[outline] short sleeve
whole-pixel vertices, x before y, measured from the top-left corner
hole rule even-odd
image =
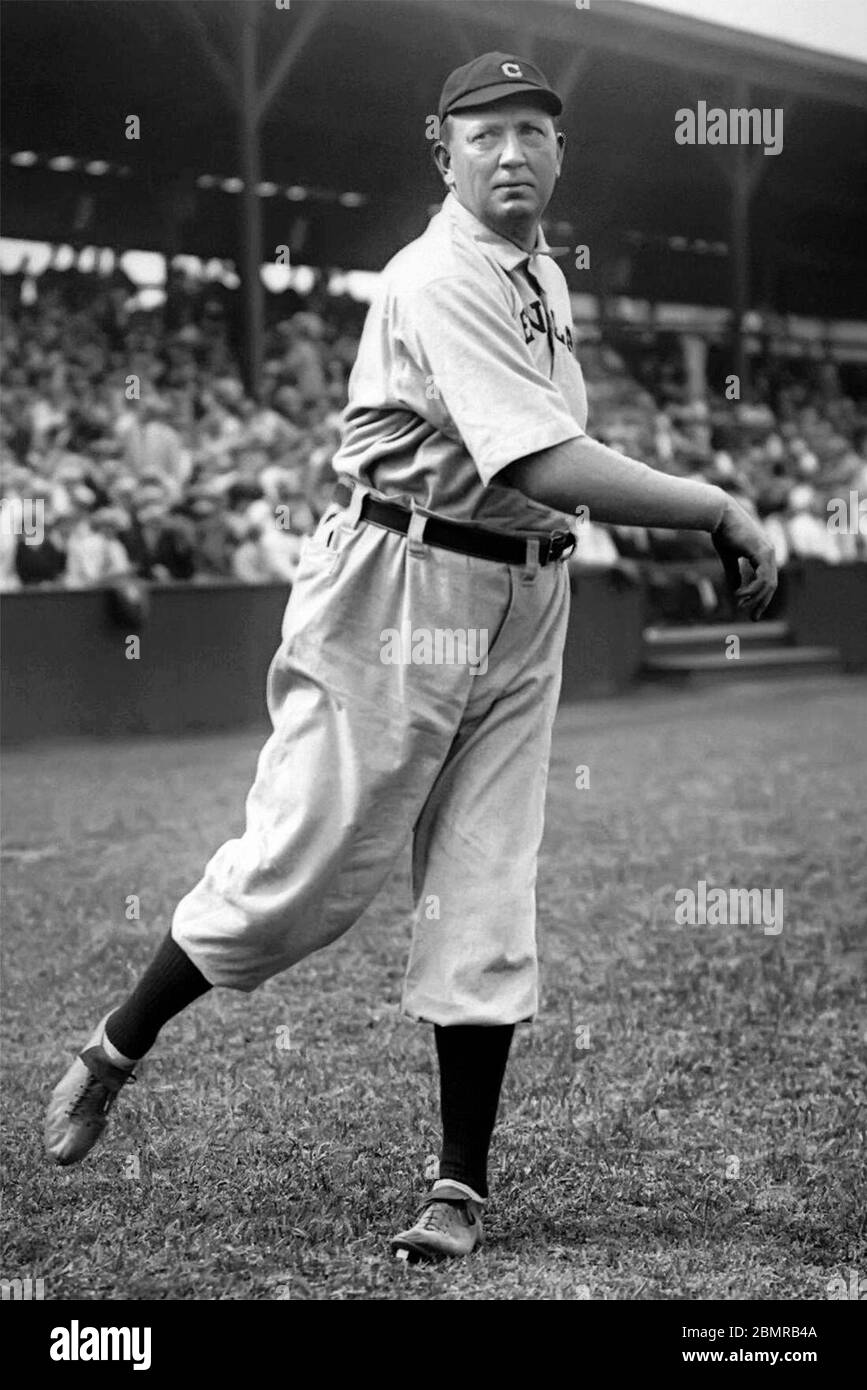
[[[532,359],[517,321],[492,287],[457,277],[446,277],[402,294],[397,317],[405,347],[428,378],[452,421],[486,486],[501,469],[518,459],[584,434],[554,383],[541,372]]]

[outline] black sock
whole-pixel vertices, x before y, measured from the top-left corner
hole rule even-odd
[[[482,1197],[487,1197],[487,1157],[497,1112],[500,1092],[515,1025],[493,1026],[435,1026],[435,1037],[439,1063],[443,1138],[438,1177],[461,1182],[471,1187]]]
[[[192,1002],[210,989],[211,985],[169,934],[163,941],[151,963],[125,1002],[108,1019],[105,1032],[110,1043],[129,1059],[139,1060],[152,1047],[162,1026]]]

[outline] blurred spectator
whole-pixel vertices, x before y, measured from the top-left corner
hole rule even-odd
[[[570,558],[570,567],[586,566],[591,567],[613,568],[621,563],[621,558],[612,534],[607,528],[587,520],[578,525],[576,547]]]
[[[188,452],[183,449],[180,436],[170,421],[171,405],[166,399],[156,394],[141,400],[137,414],[128,416],[120,438],[123,448],[123,461],[126,468],[133,476],[156,475],[179,494],[191,468],[191,460]]]
[[[19,536],[16,549],[16,568],[21,584],[25,586],[61,582],[66,568],[68,536],[73,523],[69,517],[58,517],[53,520],[46,515],[46,530],[41,538],[30,540]]]
[[[258,584],[270,582],[272,577],[270,565],[261,545],[263,528],[261,524],[252,523],[245,526],[232,558],[232,572],[234,577],[243,583],[250,584]]]
[[[64,578],[66,588],[87,588],[101,585],[131,571],[131,560],[119,537],[128,525],[128,517],[118,508],[103,508],[75,523],[69,535],[67,550],[67,563]]]
[[[301,554],[302,537],[294,532],[282,529],[273,518],[269,521],[255,518],[248,522],[244,535],[233,556],[233,574],[244,582],[281,582],[291,584],[294,580]]]
[[[183,517],[167,512],[159,501],[146,500],[133,512],[130,524],[120,536],[135,573],[141,578],[163,582],[192,579],[197,567],[194,548],[195,532],[189,522]]]
[[[321,344],[325,335],[325,327],[318,315],[302,312],[294,315],[291,319],[278,324],[278,332],[283,340],[282,366],[285,373],[298,390],[302,402],[306,405],[314,404],[326,397],[326,379]]]
[[[811,558],[824,560],[829,563],[839,563],[842,558],[835,536],[827,527],[827,514],[814,488],[806,483],[794,488],[789,496],[785,529],[790,554],[803,559]]]
[[[191,539],[195,557],[195,577],[200,583],[211,579],[224,579],[232,573],[232,557],[234,538],[220,492],[204,490],[188,504],[188,515],[192,518]]]

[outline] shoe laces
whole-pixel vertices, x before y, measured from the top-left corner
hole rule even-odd
[[[431,1230],[444,1234],[448,1234],[457,1220],[460,1224],[469,1225],[473,1224],[468,1217],[466,1200],[446,1199],[432,1199],[424,1208],[416,1224],[420,1229]]]
[[[97,1048],[87,1050],[80,1056],[87,1069],[87,1075],[83,1079],[81,1088],[69,1110],[69,1119],[83,1119],[94,1118],[108,1113],[123,1085],[136,1080],[134,1072],[113,1066]]]
[[[69,1119],[85,1119],[108,1113],[118,1093],[109,1089],[93,1073],[88,1073],[80,1091],[69,1111]]]

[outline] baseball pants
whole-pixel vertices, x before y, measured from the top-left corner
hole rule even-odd
[[[403,1010],[409,1017],[442,1025],[503,1025],[531,1018],[537,1009],[535,885],[553,720],[558,700],[569,598],[566,564],[510,566],[425,545],[423,512],[415,512],[408,537],[358,520],[363,489],[356,488],[349,508],[330,507],[307,542],[284,617],[281,643],[268,671],[267,698],[273,731],[260,754],[242,835],[223,844],[174,913],[171,934],[211,984],[248,991],[344,934],[370,904],[412,837],[413,934],[403,993]]]

